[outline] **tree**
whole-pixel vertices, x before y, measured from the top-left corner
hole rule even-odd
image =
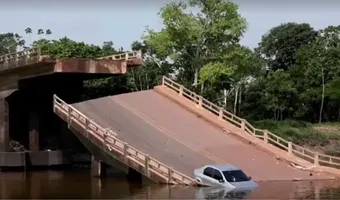
[[[34,47],[34,44],[32,42],[32,32],[33,32],[31,28],[29,27],[28,26],[25,30],[25,32],[28,36],[29,34],[29,45],[33,45]],[[35,45],[38,41],[42,40],[44,40],[40,37],[44,34],[44,30],[42,29],[38,29],[37,34],[37,36],[38,34],[40,39],[37,41],[34,41]],[[48,36],[52,34],[52,31],[49,29],[48,28],[45,32],[46,35]],[[25,47],[25,48],[29,48],[27,47],[29,46]],[[46,41],[48,41],[47,39]],[[42,43],[41,41],[40,43]]]
[[[161,60],[153,56],[152,55],[152,51],[145,42],[134,41],[131,45],[131,49],[135,51],[140,50],[142,51],[142,56],[144,59],[144,65],[140,67],[130,69],[127,75],[128,85],[132,91],[138,91],[151,89],[155,86],[160,84],[162,79],[163,75],[167,76],[173,72],[171,65],[167,61]]]
[[[296,97],[297,92],[295,86],[294,88],[294,84],[289,76],[290,75],[282,70],[284,69],[278,69],[280,70],[270,72],[270,73],[267,78],[265,86],[265,94],[264,99],[265,97],[266,105],[267,109],[272,110],[274,114],[274,116],[273,114],[275,120],[282,120],[284,117],[284,112],[286,112],[286,116],[288,116],[291,108],[290,107],[291,103],[289,102]]]
[[[53,32],[49,29],[47,29],[45,33],[47,35],[51,35],[52,33]]]
[[[179,2],[173,2],[165,5],[160,12],[164,27],[160,32],[156,32],[149,28],[145,37],[146,42],[151,48],[155,50],[156,55],[161,58],[168,57],[172,59],[179,73],[186,73],[186,71],[192,71],[195,76],[188,76],[189,81],[192,81],[196,87],[199,83],[199,72],[202,66],[215,60],[220,60],[222,55],[227,52],[230,46],[238,43],[246,28],[246,23],[245,19],[241,17],[237,11],[239,6],[227,0],[191,0],[187,3]],[[199,11],[195,14],[189,9],[198,8]]]
[[[240,111],[242,91],[252,79],[253,77],[258,76],[259,73],[263,64],[258,56],[253,51],[246,47],[237,45],[234,46],[229,52],[225,53],[221,59],[221,62],[212,62],[202,67],[200,72],[201,80],[202,84],[211,86],[220,93],[223,91],[224,107],[227,107],[227,97],[233,93],[234,93],[234,106],[233,110],[236,115],[238,106]]]
[[[111,55],[117,53],[116,49],[114,47],[114,43],[111,41],[104,41],[102,46],[102,50],[104,55]]]
[[[268,33],[264,35],[256,50],[259,53],[263,56],[267,63],[268,67],[272,70],[282,69],[286,70],[294,65],[296,61],[296,54],[298,50],[304,46],[309,44],[313,42],[317,38],[318,32],[313,29],[309,24],[305,23],[298,24],[290,22],[288,23],[282,24],[271,29]]]
[[[29,44],[33,43],[32,42],[32,29],[29,27],[28,26],[25,30],[25,32],[28,36],[29,34]]]
[[[77,42],[70,39],[66,37],[65,37],[58,40],[54,40],[52,41],[44,39],[39,40],[34,42],[33,44],[34,46],[38,46],[40,47],[43,54],[52,56],[50,57],[52,58],[65,58],[69,57],[82,58],[95,58],[105,56],[105,52],[98,46],[85,44],[84,42]]]
[[[16,52],[18,47],[20,48],[25,46],[25,41],[19,34],[13,33],[3,33],[5,34],[0,34],[0,55],[5,54]]]
[[[318,110],[318,121],[321,123],[325,115],[324,109],[328,110],[324,105],[334,105],[326,94],[328,94],[327,89],[329,85],[328,83],[340,76],[340,55],[339,57],[340,49],[340,45],[336,45],[339,41],[339,35],[340,31],[339,27],[335,27],[331,26],[319,31],[318,38],[312,43],[303,48],[300,49],[297,55],[297,65],[296,70],[292,71],[291,74],[295,73],[296,85],[300,87],[301,101],[304,101],[304,106],[309,105],[311,112],[315,112],[312,110]],[[328,108],[329,111],[331,108]]]

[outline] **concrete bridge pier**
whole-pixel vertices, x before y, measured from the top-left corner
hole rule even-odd
[[[105,163],[94,158],[96,157],[92,156],[91,159],[91,175],[95,177],[102,177],[106,175],[106,171],[107,167]]]
[[[1,152],[5,152],[9,151],[9,108],[7,98],[13,91],[11,90],[7,91],[0,92],[0,150]]]
[[[31,111],[29,115],[29,150],[32,151],[38,151],[40,150],[39,139],[39,116],[37,112],[35,111]]]

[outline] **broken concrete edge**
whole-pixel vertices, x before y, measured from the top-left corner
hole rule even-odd
[[[233,135],[240,139],[244,142],[248,143],[261,150],[273,156],[277,159],[285,162],[292,167],[299,169],[299,168],[295,166],[301,166],[304,170],[316,173],[324,173],[337,176],[333,178],[340,178],[340,171],[334,168],[323,166],[316,166],[313,164],[300,158],[293,155],[289,155],[284,151],[278,148],[264,143],[263,141],[248,134],[242,133],[241,129],[234,127],[240,130],[234,131],[229,131],[227,124],[230,126],[235,126],[230,123],[224,120],[218,120],[216,116],[212,113],[205,109],[199,109],[196,104],[189,100],[184,97],[180,97],[177,93],[170,89],[165,86],[156,86],[152,89],[159,94],[179,105],[190,112],[200,116],[204,120],[208,122],[212,125],[224,131],[228,130],[228,133]]]

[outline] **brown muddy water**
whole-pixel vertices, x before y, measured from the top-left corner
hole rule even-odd
[[[294,182],[260,182],[258,188],[248,194],[240,193],[232,194],[220,189],[197,188],[181,186],[171,186],[152,184],[144,185],[140,183],[126,180],[124,176],[109,176],[102,179],[91,177],[89,170],[72,170],[70,171],[57,171],[25,172],[12,172],[0,173],[0,198],[14,198],[21,199],[26,198],[43,199],[41,198],[56,199],[66,198],[71,199],[89,199],[93,198],[100,199],[209,199],[303,199],[340,199],[340,181]]]

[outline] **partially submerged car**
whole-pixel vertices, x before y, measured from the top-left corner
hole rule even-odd
[[[200,168],[194,170],[194,176],[197,182],[202,185],[209,186],[222,186],[227,188],[231,190],[236,189],[240,189],[251,190],[257,187],[257,183],[251,180],[251,177],[247,176],[240,168],[227,164],[214,164],[212,165],[206,165]]]

